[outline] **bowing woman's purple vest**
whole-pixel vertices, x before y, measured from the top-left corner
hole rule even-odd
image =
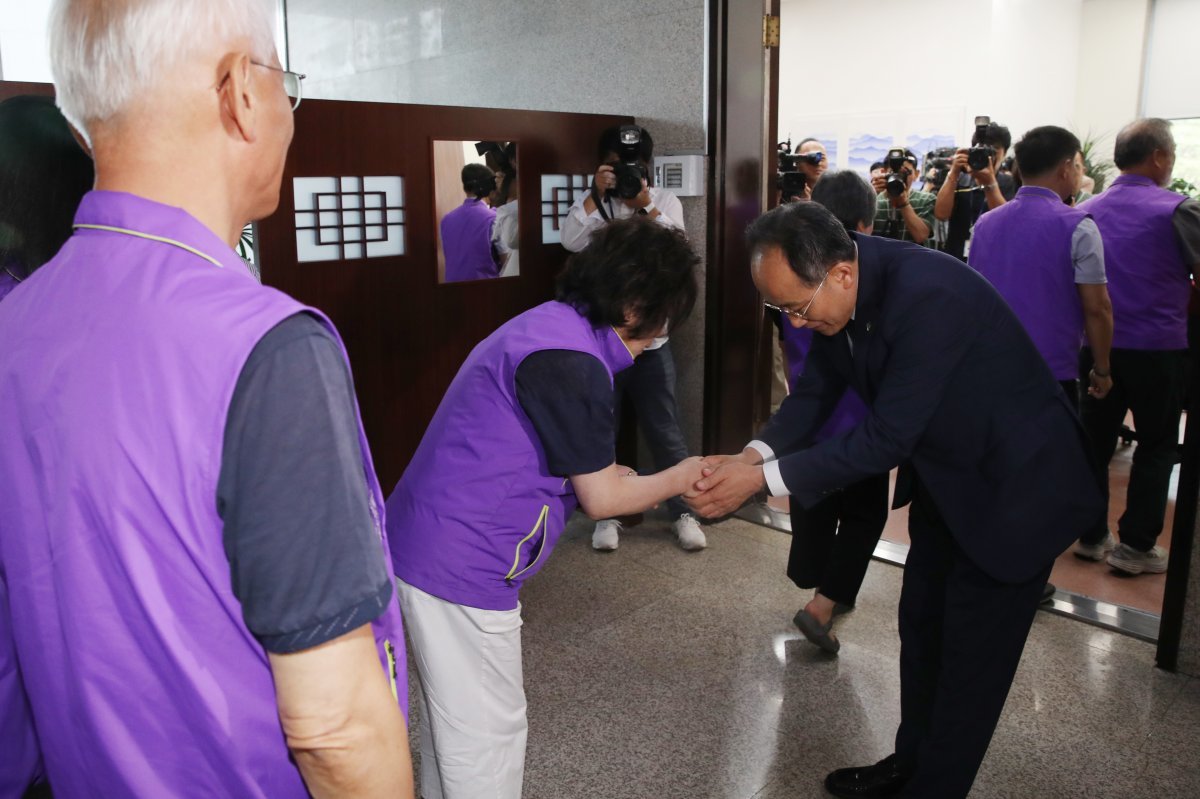
[[[13,647],[36,726],[36,736],[56,796],[124,796],[303,797],[308,795],[282,734],[267,654],[248,630],[233,591],[216,500],[227,411],[237,378],[252,349],[269,329],[288,316],[307,310],[334,331],[326,318],[275,290],[259,286],[230,248],[186,212],[125,194],[95,191],[84,197],[75,221],[125,230],[80,229],[54,258],[0,304],[0,568],[5,582],[12,636],[6,641],[0,619],[0,650]],[[402,672],[394,684],[402,708],[407,708],[402,629],[395,599],[374,626],[382,665],[389,667],[393,645]],[[361,426],[362,470],[375,509],[383,505]],[[11,682],[0,682],[0,708],[15,702]],[[0,758],[15,750],[0,740]]]
[[[550,301],[521,314],[499,328],[472,351],[448,389],[415,454],[387,503],[388,533],[395,574],[405,582],[449,602],[489,610],[516,609],[520,585],[543,567],[577,501],[569,479],[549,473],[538,435],[516,397],[515,376],[519,364],[533,352],[570,349],[597,357],[610,375],[633,364],[629,350],[611,327],[595,327],[569,305]]]
[[[1113,347],[1138,350],[1178,350],[1187,348],[1187,307],[1190,294],[1189,265],[1184,263],[1173,226],[1173,215],[1185,197],[1157,186],[1151,179],[1123,173],[1106,191],[1080,205],[1095,219],[1104,244],[1108,289],[1112,304],[1114,324]]]
[[[1058,381],[1077,378],[1079,353],[1084,327],[1082,305],[1075,282],[1072,241],[1075,228],[1089,215],[1086,211],[1066,205],[1054,192],[1040,187],[1024,186],[1011,201],[983,215],[975,225],[968,263],[993,285],[1016,314]]]

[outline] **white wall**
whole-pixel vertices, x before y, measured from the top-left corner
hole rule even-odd
[[[51,0],[0,0],[0,76],[9,81],[46,82],[51,81],[46,33],[46,23]]]
[[[959,144],[969,141],[974,115],[987,115],[1010,128],[1015,140],[1032,127],[1045,124],[1064,125],[1079,134],[1112,132],[1137,115],[1147,0],[892,0],[886,4],[873,0],[782,0],[780,137],[834,134],[838,139],[838,168],[847,167],[846,150],[853,135],[870,132],[904,145],[909,135],[951,134]],[[906,30],[903,55],[889,59],[887,54],[898,30]]]
[[[1146,89],[1144,97],[1144,111],[1146,116],[1171,118],[1200,117],[1200,85],[1197,81],[1197,35],[1200,30],[1200,3],[1195,0],[1154,0],[1154,13],[1148,48]]]

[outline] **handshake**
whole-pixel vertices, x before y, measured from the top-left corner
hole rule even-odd
[[[690,457],[673,468],[679,471],[680,494],[698,517],[705,518],[720,518],[735,511],[756,494],[766,489],[761,455],[752,449],[747,449],[737,455],[718,455],[702,457]]]

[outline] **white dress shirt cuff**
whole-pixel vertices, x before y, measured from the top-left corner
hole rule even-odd
[[[760,454],[764,462],[772,461],[776,457],[772,448],[767,444],[760,440],[752,440],[745,448],[754,450]]]
[[[790,491],[784,483],[780,471],[780,462],[776,460],[764,463],[763,468],[764,477],[770,494],[775,497],[786,496],[790,496]]]

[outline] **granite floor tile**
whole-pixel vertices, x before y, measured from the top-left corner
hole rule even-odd
[[[855,611],[838,619],[841,654],[831,658],[801,638],[790,619],[811,593],[795,588],[785,576],[787,535],[736,520],[708,526],[710,549],[695,555],[679,551],[663,518],[655,517],[625,533],[619,551],[605,556],[590,550],[591,521],[573,518],[552,560],[524,589],[524,660],[530,724],[525,797],[529,799],[814,799],[825,795],[820,782],[832,768],[873,762],[890,753],[899,716],[897,604],[903,571],[887,564],[872,563]],[[1060,617],[1038,614],[1002,719],[973,790],[972,799],[1200,797],[1200,682],[1155,669],[1153,646]]]

